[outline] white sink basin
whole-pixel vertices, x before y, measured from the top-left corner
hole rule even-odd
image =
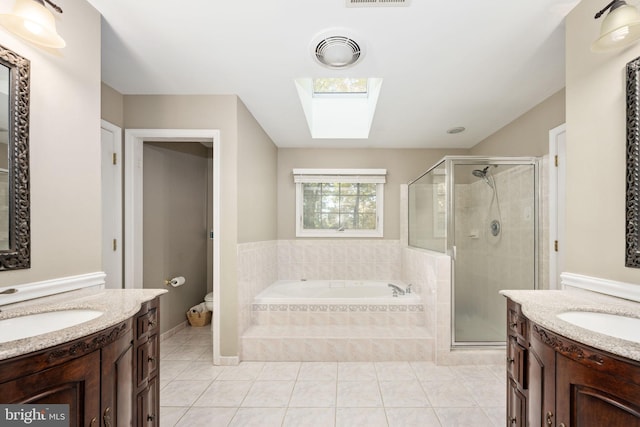
[[[585,329],[630,341],[640,343],[640,318],[636,318],[613,314],[583,311],[571,311],[558,314],[557,317],[565,321]]]
[[[59,330],[80,324],[96,318],[104,313],[100,311],[85,309],[71,309],[73,310],[54,311],[21,316],[8,319],[0,320],[0,343],[31,337]]]

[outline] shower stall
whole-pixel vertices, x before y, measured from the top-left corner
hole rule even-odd
[[[506,336],[505,325],[505,299],[497,292],[502,289],[536,289],[538,280],[538,216],[539,184],[538,159],[529,157],[497,157],[447,156],[415,180],[409,183],[409,231],[408,242],[410,246],[449,254],[452,260],[451,347],[488,346],[504,345]]]

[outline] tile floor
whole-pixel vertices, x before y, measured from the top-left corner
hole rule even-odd
[[[236,426],[243,427],[296,426],[337,426],[356,427],[395,426],[410,427],[450,426],[481,427],[505,426],[505,367],[497,365],[465,366],[438,366],[430,362],[245,362],[237,366],[212,366],[211,361],[211,336],[209,327],[197,328],[188,327],[161,343],[161,382],[160,386],[161,426]]]

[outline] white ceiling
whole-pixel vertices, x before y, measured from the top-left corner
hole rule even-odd
[[[502,127],[564,86],[564,17],[579,0],[476,0],[440,1],[412,0],[408,7],[347,8],[344,0],[251,0],[247,1],[193,0],[88,0],[103,16],[102,41],[102,80],[122,94],[237,94],[278,147],[326,147],[469,148]],[[311,138],[294,82],[297,77],[380,77],[384,79],[369,139],[348,140],[315,140]],[[344,28],[367,48],[364,58],[352,68],[337,71],[324,68],[313,60],[311,42],[317,34],[332,28]],[[463,125],[468,131],[455,135],[446,134],[446,129]]]

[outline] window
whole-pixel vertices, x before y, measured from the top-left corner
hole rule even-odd
[[[386,174],[386,169],[293,169],[296,186],[296,236],[301,237],[383,237],[383,192]]]

